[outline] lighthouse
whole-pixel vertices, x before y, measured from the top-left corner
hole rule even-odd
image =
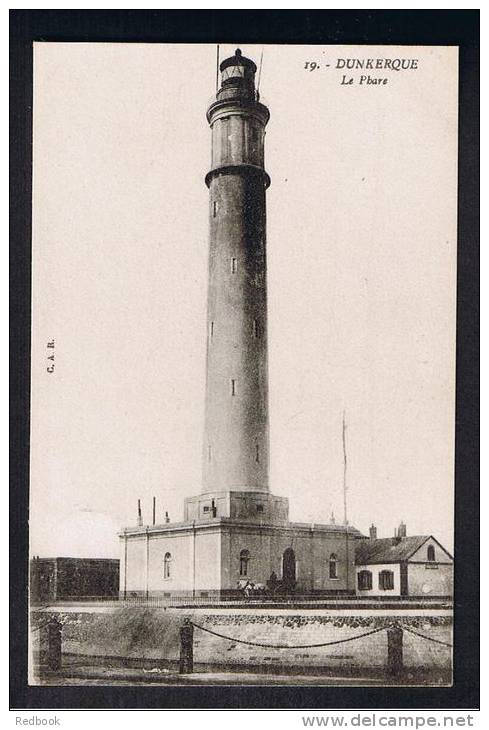
[[[206,332],[205,413],[202,456],[202,481],[191,497],[185,497],[183,520],[175,522],[153,520],[153,524],[144,524],[139,509],[137,525],[121,529],[121,595],[216,597],[239,597],[239,586],[248,581],[288,593],[353,592],[354,584],[353,549],[347,545],[362,536],[353,526],[289,522],[288,498],[271,493],[269,482],[269,449],[266,226],[266,192],[270,184],[264,159],[265,131],[270,116],[268,108],[261,102],[255,82],[256,64],[238,50],[220,64],[218,90],[206,113],[211,132],[211,164],[205,180],[209,193],[209,252]],[[157,503],[165,503],[165,485]]]
[[[207,112],[207,119],[212,131],[212,164],[205,181],[209,189],[209,247],[205,421],[203,445],[203,493],[230,490],[235,491],[268,492],[269,447],[268,402],[266,234],[266,191],[271,181],[264,168],[265,127],[269,119],[269,110],[260,101],[255,85],[256,64],[237,49],[234,55],[220,63],[221,83],[214,100]]]

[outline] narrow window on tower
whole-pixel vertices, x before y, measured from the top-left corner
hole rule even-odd
[[[237,260],[236,258],[232,258],[231,261],[231,271],[233,274],[237,272]]]
[[[236,395],[236,381],[235,379],[231,379],[231,395],[234,396]]]
[[[254,338],[258,338],[259,336],[259,329],[258,322],[255,318],[253,321],[253,336]]]
[[[214,321],[211,321],[210,324],[210,337],[212,340],[214,333]]]
[[[255,451],[255,460],[258,464],[260,460],[259,446],[260,445],[256,444]]]
[[[217,216],[217,212],[218,206],[217,201],[213,201],[213,217],[215,218]]]

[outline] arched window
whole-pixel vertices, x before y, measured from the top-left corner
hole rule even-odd
[[[358,581],[358,590],[372,590],[372,575],[371,571],[365,570],[361,570],[363,571],[359,571],[357,579]]]
[[[429,545],[427,548],[427,560],[431,562],[435,561],[435,549],[433,545]]]
[[[169,579],[171,576],[171,564],[172,558],[171,553],[167,552],[164,557],[164,579]]]
[[[250,554],[248,550],[244,549],[240,551],[240,576],[248,576],[248,563],[250,559]]]
[[[393,571],[388,570],[384,570],[379,572],[379,590],[390,590],[394,589],[394,575]]]
[[[334,579],[338,578],[337,562],[337,558],[335,553],[330,554],[329,563],[329,577],[330,579]]]

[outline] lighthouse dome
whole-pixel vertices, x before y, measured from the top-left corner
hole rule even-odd
[[[240,49],[237,48],[234,55],[224,60],[220,65],[222,87],[233,86],[247,86],[254,87],[254,78],[257,68],[253,61],[243,56]]]

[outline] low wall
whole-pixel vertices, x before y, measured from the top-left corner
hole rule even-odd
[[[403,615],[394,611],[387,615],[353,616],[337,612],[333,615],[309,615],[291,610],[246,612],[215,610],[211,613],[163,608],[121,608],[98,613],[57,611],[56,616],[63,626],[63,653],[103,659],[117,658],[128,663],[154,662],[155,666],[172,666],[179,659],[179,630],[185,617],[190,618],[195,625],[229,638],[222,638],[199,628],[194,628],[194,660],[196,664],[234,669],[271,667],[308,670],[323,668],[340,672],[384,670],[387,658],[387,630],[351,641],[344,641],[380,628],[385,629],[395,623],[404,627],[404,664],[407,669],[449,670],[451,666],[451,648],[437,642],[452,643],[452,623],[450,615]],[[33,622],[48,619],[49,613],[33,613]],[[437,641],[433,642],[411,634],[407,628]],[[314,647],[309,645],[330,642],[342,642],[330,646]],[[288,649],[274,648],[269,645],[287,645]]]
[[[240,664],[286,664],[336,668],[343,670],[365,668],[385,668],[387,660],[387,631],[383,630],[368,636],[361,636],[376,629],[398,623],[437,640],[451,643],[451,623],[442,618],[390,617],[355,617],[309,616],[289,614],[285,615],[246,615],[191,617],[195,623],[222,635],[237,638],[244,641],[269,645],[287,645],[290,649],[275,649],[244,644],[225,640],[195,628],[194,636],[194,655],[197,662],[203,657],[231,665]],[[415,668],[451,668],[451,650],[443,645],[422,639],[404,631],[404,666]],[[315,647],[309,645],[330,642],[343,642],[332,645]],[[362,638],[351,641],[345,641],[358,636]]]

